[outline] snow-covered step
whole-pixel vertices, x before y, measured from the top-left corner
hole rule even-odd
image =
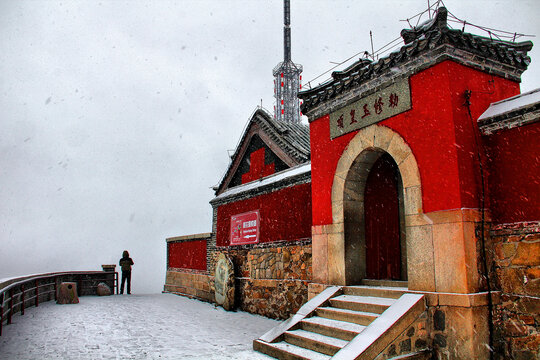
[[[370,312],[380,314],[383,312],[395,302],[395,299],[384,298],[380,297],[365,296],[347,295],[342,295],[330,299],[331,306],[339,308],[359,311]]]
[[[336,308],[332,307],[320,307],[316,309],[316,315],[318,316],[341,321],[346,321],[358,324],[367,326],[379,316],[379,314],[375,313]]]
[[[367,279],[363,279],[361,282],[362,285],[377,287],[399,287],[406,288],[408,287],[408,283],[407,281],[397,280],[385,280]]]
[[[358,286],[348,286],[343,288],[343,293],[346,295],[369,296],[383,297],[388,298],[398,299],[402,295],[408,291],[408,287],[401,287],[379,286],[375,287],[371,286],[360,285]]]
[[[428,360],[432,358],[432,355],[431,351],[425,350],[424,351],[416,352],[390,358],[387,360]]]
[[[367,327],[365,326],[354,323],[315,316],[302,320],[301,325],[302,329],[324,335],[330,336],[344,340],[350,341],[363,330]]]
[[[299,346],[318,352],[328,355],[333,355],[347,344],[349,342],[337,338],[324,335],[300,329],[292,330],[284,332],[284,338],[287,343]]]
[[[327,360],[331,358],[331,356],[327,355],[301,347],[287,343],[283,341],[274,343],[268,343],[258,340],[254,341],[254,349],[261,352],[278,359],[307,360]]]

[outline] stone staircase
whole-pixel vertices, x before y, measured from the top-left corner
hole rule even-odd
[[[279,359],[374,359],[418,318],[425,310],[424,296],[420,294],[408,294],[406,286],[402,288],[403,282],[385,282],[383,286],[371,286],[370,282],[361,286],[329,287],[307,303],[292,317],[254,341],[253,346],[255,350]],[[410,353],[408,357],[398,357],[402,359],[429,359],[428,353]]]

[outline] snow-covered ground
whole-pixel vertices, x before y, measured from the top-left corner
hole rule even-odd
[[[0,338],[0,359],[247,359],[272,359],[252,350],[252,341],[276,325],[278,321],[242,312],[228,312],[207,303],[170,294],[134,295],[103,297],[80,297],[80,304],[68,305],[58,305],[53,301],[41,304],[38,308],[29,308],[24,316],[17,315],[13,317],[13,323],[4,327],[3,334]]]

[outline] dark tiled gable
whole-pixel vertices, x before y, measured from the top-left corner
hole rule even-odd
[[[417,71],[441,61],[448,59],[453,59],[470,66],[476,67],[494,74],[520,81],[519,77],[530,63],[530,58],[526,53],[532,49],[533,43],[529,41],[517,43],[495,40],[449,28],[447,22],[447,8],[441,7],[438,11],[436,17],[415,29],[403,29],[401,35],[405,43],[399,50],[375,62],[363,58],[345,70],[332,73],[332,79],[312,89],[301,92],[298,96],[304,100],[301,110],[305,114],[320,104],[336,97],[348,90],[354,89],[373,79],[380,77],[388,77],[396,67],[402,71],[404,66],[422,56],[422,61],[413,65]]]
[[[274,120],[266,114],[267,115],[264,119],[260,119],[259,124],[270,137],[285,151],[291,156],[297,160],[299,164],[308,161],[310,158],[310,143],[309,126],[302,124],[293,124]]]
[[[310,143],[309,126],[302,124],[293,124],[274,120],[271,115],[262,109],[257,109],[251,118],[247,127],[235,151],[228,169],[216,190],[217,196],[231,186],[231,182],[239,168],[240,162],[244,156],[247,149],[246,142],[248,142],[257,134],[264,133],[271,143],[265,144],[272,150],[278,149],[285,154],[286,159],[281,159],[290,167],[297,166],[310,160]]]

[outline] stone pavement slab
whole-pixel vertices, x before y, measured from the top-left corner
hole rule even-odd
[[[4,327],[3,334],[0,338],[0,359],[171,359],[272,359],[252,350],[252,341],[276,325],[277,321],[239,311],[235,312],[228,312],[211,304],[170,294],[155,294],[151,295],[119,295],[107,297],[80,297],[80,304],[66,305],[58,305],[53,301],[41,304],[38,308],[29,308],[24,316],[17,315],[13,317],[13,324]]]

